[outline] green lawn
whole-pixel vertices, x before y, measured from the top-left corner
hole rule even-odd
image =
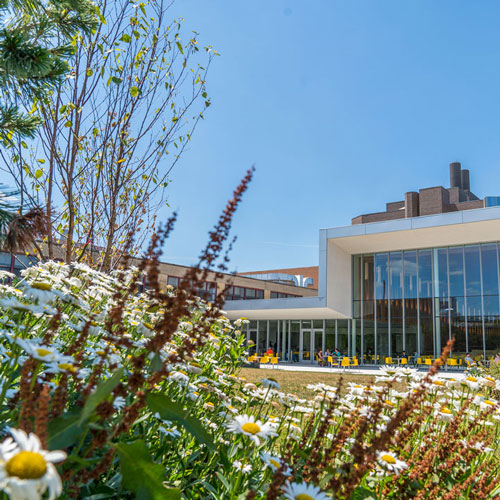
[[[336,387],[339,385],[339,381],[342,377],[344,387],[341,393],[345,393],[348,382],[355,382],[364,385],[368,385],[374,383],[375,375],[368,375],[352,374],[345,372],[341,374],[337,373],[304,372],[300,371],[295,372],[275,369],[242,368],[240,374],[250,382],[258,382],[263,378],[272,378],[280,384],[282,392],[295,394],[301,398],[309,399],[314,395],[312,391],[306,388],[307,384],[312,384],[320,382]]]

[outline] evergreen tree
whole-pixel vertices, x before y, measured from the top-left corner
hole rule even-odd
[[[68,60],[74,52],[74,36],[80,32],[88,33],[95,29],[98,12],[97,7],[88,0],[0,0],[0,140],[10,140],[14,134],[23,137],[33,137],[41,120],[32,110],[32,104],[34,100],[43,98],[52,89],[60,84],[68,71]]]

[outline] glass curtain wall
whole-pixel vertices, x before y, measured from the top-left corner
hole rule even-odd
[[[353,256],[353,315],[360,331],[360,341],[361,355],[365,363],[381,363],[387,356],[396,357],[404,355],[438,356],[449,339],[455,338],[453,354],[461,356],[470,351],[474,357],[490,357],[500,350],[500,272],[498,243],[482,244],[359,255]]]

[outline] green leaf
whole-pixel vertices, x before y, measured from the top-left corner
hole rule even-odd
[[[366,488],[361,487],[357,487],[354,491],[350,498],[350,500],[377,500],[377,495],[372,491]]]
[[[182,405],[169,399],[166,395],[159,393],[149,393],[146,397],[149,409],[154,413],[158,412],[162,419],[178,422],[200,442],[205,444],[213,452],[216,448],[210,436],[203,427],[199,421],[199,420],[191,416],[184,410]]]
[[[124,33],[120,39],[120,41],[125,41],[123,42],[129,43],[131,42],[131,38],[129,34]]]
[[[138,87],[134,86],[132,86],[130,90],[130,95],[131,93],[132,97],[136,97],[138,96],[140,92]]]
[[[43,171],[42,169],[38,169],[36,170],[34,175],[36,179],[38,179],[43,175]]]
[[[122,83],[122,79],[118,77],[114,76],[112,76],[111,79],[112,82],[116,84],[120,84]]]
[[[79,421],[79,425],[89,418],[100,403],[110,395],[114,388],[118,385],[123,374],[123,367],[116,370],[110,378],[103,381],[99,384],[94,392],[87,399],[80,415]]]
[[[172,119],[172,123],[173,121],[174,123],[178,121],[178,117],[173,117]]]
[[[160,371],[163,367],[163,362],[159,354],[157,353],[155,353],[151,363],[151,367],[153,371]]]
[[[51,421],[48,426],[48,450],[64,449],[67,448],[75,443],[82,433],[82,429],[78,424],[80,415],[78,414],[64,415],[54,420]]]
[[[115,445],[119,456],[122,480],[122,484],[124,488],[135,493],[136,500],[181,500],[180,490],[173,488],[166,488],[163,484],[164,474],[165,472],[163,466],[157,464],[153,461],[144,441],[138,440],[133,442]]]

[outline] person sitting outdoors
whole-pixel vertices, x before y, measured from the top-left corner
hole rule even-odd
[[[274,356],[274,352],[272,348],[270,346],[266,353],[267,356],[272,357]]]
[[[471,366],[476,364],[475,363],[470,353],[467,353],[464,359],[465,362],[467,366]]]
[[[318,363],[320,366],[324,366],[326,364],[325,361],[322,350],[320,349],[317,354]]]

